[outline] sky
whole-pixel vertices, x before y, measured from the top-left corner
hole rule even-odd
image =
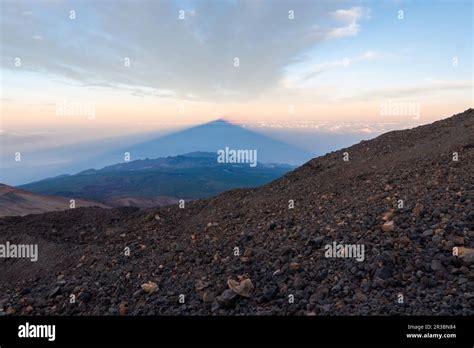
[[[471,0],[438,1],[329,1],[307,0],[119,1],[0,0],[1,137],[15,146],[40,138],[59,146],[63,143],[123,134],[183,127],[223,118],[239,124],[265,129],[300,129],[339,133],[348,132],[375,135],[387,130],[428,123],[463,111],[473,106],[473,4]]]

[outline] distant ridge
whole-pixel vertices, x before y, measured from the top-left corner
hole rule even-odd
[[[273,164],[268,165],[260,163],[254,168],[245,163],[232,164],[218,163],[216,153],[200,152],[193,152],[188,154],[151,159],[148,158],[106,166],[101,169],[90,169],[82,171],[74,175],[62,175],[19,186],[20,188],[41,194],[74,197],[99,201],[112,206],[124,206],[153,207],[176,203],[179,199],[190,200],[208,197],[230,189],[254,187],[268,183],[295,168],[291,165]]]
[[[4,184],[0,184],[0,217],[7,216],[22,216],[30,214],[38,214],[51,211],[58,211],[70,209],[70,198],[55,196],[51,196],[41,195],[12,187]],[[84,207],[89,207],[94,206],[103,208],[107,208],[109,206],[99,203],[80,199],[76,199],[75,202],[75,208]]]

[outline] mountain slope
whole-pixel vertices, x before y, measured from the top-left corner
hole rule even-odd
[[[92,141],[87,141],[63,146],[37,150],[33,148],[28,150],[29,155],[40,160],[25,162],[20,165],[6,156],[0,164],[0,181],[15,185],[20,185],[47,177],[54,177],[61,174],[72,174],[91,168],[99,168],[123,162],[125,152],[129,152],[131,161],[140,159],[173,156],[198,151],[215,153],[226,146],[232,149],[246,149],[258,151],[258,161],[262,163],[287,163],[293,165],[300,165],[314,157],[313,153],[295,146],[223,120],[219,120],[180,130],[175,128],[171,129],[150,131]]]
[[[7,216],[21,216],[31,214],[38,214],[51,211],[58,211],[70,209],[70,198],[55,196],[47,196],[21,190],[4,184],[0,184],[0,217]],[[106,205],[90,201],[82,200],[75,200],[75,208],[93,206],[107,208]]]
[[[396,315],[474,315],[472,295],[474,230],[474,111],[470,109],[465,112],[435,123],[410,130],[391,132],[369,141],[319,157],[264,187],[226,192],[211,199],[186,203],[184,210],[175,205],[152,210],[87,208],[20,218],[0,219],[0,235],[5,239],[34,240],[49,251],[43,259],[34,264],[24,260],[11,260],[9,266],[1,264],[0,290],[4,295],[0,305],[8,313],[27,313],[26,305],[31,305],[35,314],[178,314],[182,315],[203,314],[233,315],[242,314],[277,315]],[[335,242],[364,246],[363,260],[347,257],[327,257],[326,246]],[[78,305],[70,306],[65,296],[71,293],[79,295]],[[140,287],[150,281],[157,284],[157,291],[149,293]],[[122,254],[126,245],[131,251],[130,257]],[[185,295],[185,305],[178,302],[180,293]],[[294,208],[289,210],[289,200],[294,200]],[[29,288],[29,295],[22,295],[24,288]],[[459,256],[452,254],[456,245]]]
[[[188,154],[163,158],[139,160],[108,166],[99,170],[92,169],[81,172],[75,175],[68,175],[47,179],[21,186],[21,188],[42,194],[55,195],[62,195],[97,200],[113,206],[128,205],[143,207],[159,206],[177,202],[181,199],[189,200],[209,197],[216,194],[233,188],[258,186],[269,182],[281,176],[294,167],[287,165],[267,165],[259,163],[254,168],[245,163],[237,164],[217,163],[217,153],[195,152]]]
[[[123,161],[124,152],[129,152],[131,156],[132,160],[148,158],[154,158],[166,156],[174,156],[195,151],[211,152],[215,153],[219,150],[228,147],[232,149],[246,149],[257,150],[258,154],[258,161],[265,163],[269,162],[280,163],[288,163],[294,165],[299,165],[307,161],[313,157],[311,153],[292,145],[276,140],[264,135],[233,124],[224,120],[219,120],[186,129],[178,132],[123,148],[109,153],[102,157],[101,163],[105,164],[116,163]]]

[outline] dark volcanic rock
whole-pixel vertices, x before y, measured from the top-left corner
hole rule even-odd
[[[238,294],[232,290],[230,289],[226,289],[221,295],[216,298],[217,303],[222,307],[225,308],[231,307],[235,302],[238,296]]]
[[[39,256],[37,263],[20,258],[0,261],[0,315],[339,315],[473,315],[474,233],[474,112],[470,110],[435,123],[408,130],[390,132],[376,138],[314,159],[276,181],[260,188],[232,190],[210,199],[188,202],[183,210],[178,205],[146,210],[123,208],[117,209],[79,208],[66,211],[0,219],[1,241],[38,244]],[[352,249],[327,255],[327,247],[334,243],[364,246],[362,260],[350,256]],[[158,286],[147,292],[140,286],[152,281]],[[78,296],[76,303],[68,303],[71,293]],[[404,294],[404,304],[396,302],[399,293]],[[350,161],[343,161],[343,152],[350,153]],[[287,208],[290,200],[297,202],[292,209]],[[458,154],[458,161],[453,160],[454,151]]]

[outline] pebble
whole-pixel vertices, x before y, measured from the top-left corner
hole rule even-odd
[[[385,222],[382,226],[382,230],[385,232],[390,232],[394,230],[394,222],[392,221],[389,221]]]
[[[86,291],[83,292],[79,295],[79,299],[84,302],[86,303],[90,302],[90,301],[92,298],[92,294],[90,292]]]
[[[142,284],[141,287],[145,292],[150,294],[158,290],[158,286],[155,282],[149,281],[149,282]]]
[[[225,308],[232,306],[235,302],[235,301],[238,296],[238,294],[234,291],[230,289],[226,289],[221,295],[216,298],[217,303],[222,307]]]
[[[417,203],[412,211],[415,216],[420,216],[424,210],[424,205],[420,203]]]
[[[119,306],[119,315],[122,316],[126,316],[128,312],[128,304],[125,302],[121,302]]]
[[[425,237],[430,236],[433,234],[433,230],[429,229],[425,231],[424,231],[422,235],[423,236]]]
[[[442,265],[441,261],[436,259],[433,259],[431,262],[431,269],[434,271],[438,271],[444,269],[444,267]]]
[[[58,285],[58,287],[55,287],[51,292],[50,290],[49,297],[54,297],[60,294],[61,293],[61,289]]]
[[[238,281],[231,279],[229,279],[227,283],[230,289],[232,290],[239,295],[245,297],[250,297],[254,289],[254,286],[249,278],[245,278]]]

